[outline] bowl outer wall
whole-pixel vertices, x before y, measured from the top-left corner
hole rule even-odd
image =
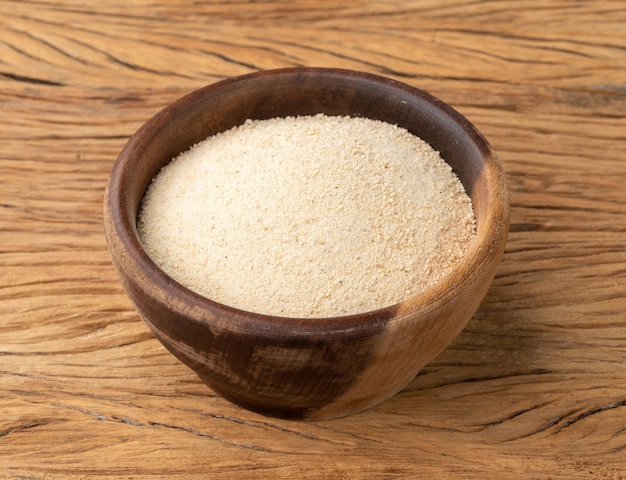
[[[156,114],[132,136],[112,169],[104,204],[105,230],[112,259],[124,288],[140,315],[161,342],[218,393],[241,406],[267,414],[291,418],[326,418],[349,414],[373,406],[400,390],[459,334],[478,307],[492,281],[505,245],[509,213],[508,195],[502,170],[486,140],[464,117],[443,102],[418,89],[375,75],[334,69],[303,68],[266,71],[228,79],[193,92]],[[170,159],[208,136],[248,120],[291,115],[318,114],[364,116],[398,124],[432,144],[452,166],[472,198],[477,220],[477,237],[464,261],[441,285],[403,303],[365,314],[327,319],[292,319],[253,314],[221,305],[193,293],[163,273],[142,250],[135,224],[139,204],[152,178]]]

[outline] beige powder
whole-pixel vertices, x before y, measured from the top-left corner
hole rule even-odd
[[[142,203],[138,223],[139,235],[149,255],[166,273],[195,292],[219,302],[250,312],[292,317],[324,317],[360,313],[392,305],[421,292],[443,279],[465,254],[476,232],[471,201],[451,169],[427,143],[397,126],[369,119],[318,115],[247,122],[241,126],[209,138],[174,159],[155,177]]]

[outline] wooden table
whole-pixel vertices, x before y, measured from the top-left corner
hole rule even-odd
[[[626,9],[624,1],[495,2],[406,0],[338,2],[317,0],[248,2],[148,0],[93,2],[81,0],[0,0],[0,477],[10,479],[305,478],[320,479],[455,478],[626,478]],[[402,392],[374,409],[345,418],[318,422],[292,422],[263,417],[231,405],[208,389],[153,338],[129,303],[110,264],[102,229],[101,201],[109,169],[130,135],[155,112],[189,91],[223,78],[257,70],[304,65],[348,68],[382,74],[432,92],[465,114],[491,141],[508,175],[512,205],[509,241],[495,281],[478,312],[460,337]]]

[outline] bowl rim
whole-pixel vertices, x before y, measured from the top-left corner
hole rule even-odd
[[[469,282],[475,268],[485,268],[498,249],[503,250],[508,231],[509,215],[509,199],[504,172],[490,144],[472,123],[450,105],[421,89],[377,74],[338,68],[316,67],[292,67],[268,70],[262,70],[221,80],[190,92],[164,107],[144,123],[130,138],[120,153],[111,170],[104,197],[105,232],[110,251],[115,243],[115,251],[125,256],[132,266],[129,270],[155,286],[174,307],[184,305],[184,314],[193,316],[196,321],[207,322],[207,312],[213,318],[228,319],[228,328],[259,335],[295,335],[326,334],[330,331],[350,331],[358,335],[367,334],[393,319],[404,318],[407,311],[428,311],[451,299],[459,288],[450,288],[449,284],[459,287]],[[488,183],[488,213],[481,225],[482,236],[476,235],[463,258],[446,277],[432,287],[399,303],[370,311],[348,315],[324,317],[285,317],[253,312],[217,302],[194,292],[165,273],[147,254],[143,248],[136,229],[136,218],[131,218],[123,192],[132,177],[129,173],[136,166],[137,152],[155,136],[156,126],[185,109],[199,99],[240,82],[251,82],[270,76],[299,75],[303,73],[336,76],[351,80],[372,82],[386,88],[399,89],[412,96],[417,96],[435,110],[448,118],[466,134],[483,154],[483,171]],[[502,192],[496,198],[494,191]]]

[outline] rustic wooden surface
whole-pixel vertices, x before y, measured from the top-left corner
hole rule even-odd
[[[318,0],[245,2],[148,0],[107,1],[0,0],[0,479],[169,478],[364,478],[626,478],[626,23],[624,1],[373,1],[335,2]],[[130,306],[110,263],[102,230],[101,201],[110,166],[129,136],[152,114],[186,92],[226,77],[256,70],[299,65],[343,67],[383,74],[422,88],[451,103],[481,129],[501,157],[511,188],[512,218],[508,245],[495,281],[482,306],[461,336],[402,392],[373,410],[338,420],[303,423],[275,420],[244,411],[216,396],[154,339]]]

